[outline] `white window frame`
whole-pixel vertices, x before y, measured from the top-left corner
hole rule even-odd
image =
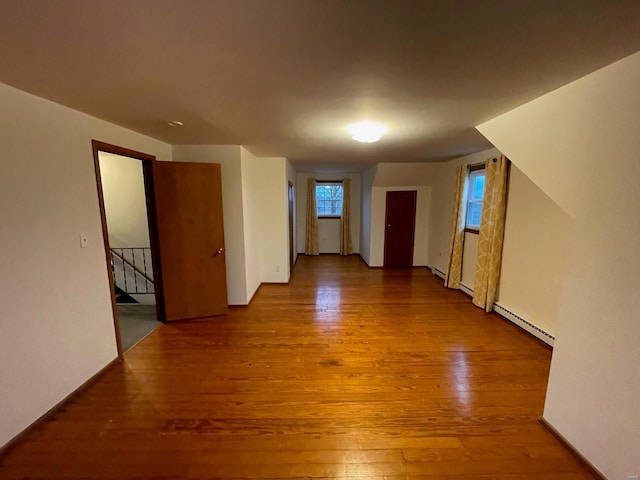
[[[316,191],[316,213],[318,218],[334,218],[341,219],[342,208],[339,214],[333,215],[327,214],[323,214],[319,213],[318,208],[322,200],[319,200],[317,194],[317,188]],[[342,188],[342,195],[344,195],[344,191],[342,182],[340,181],[316,180],[316,187],[321,186],[336,186]],[[344,200],[344,198],[341,199]]]
[[[469,171],[468,177],[466,197],[467,199],[467,203],[465,223],[465,231],[475,233],[479,233],[480,225],[470,224],[469,219],[470,206],[473,204],[478,204],[483,205],[484,200],[484,196],[486,192],[486,176],[484,168],[476,168]],[[479,176],[485,176],[485,190],[481,199],[472,199],[471,196],[474,180]]]

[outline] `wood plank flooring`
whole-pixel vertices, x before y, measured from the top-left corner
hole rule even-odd
[[[536,421],[542,412],[551,353],[548,347],[495,314],[484,314],[461,292],[448,290],[427,269],[397,270],[368,269],[358,257],[300,257],[289,285],[263,285],[250,307],[232,308],[226,317],[163,325],[126,354],[125,361],[109,370],[99,381],[30,434],[0,460],[0,478],[77,479],[210,478],[254,478],[423,479],[574,480],[594,478]]]

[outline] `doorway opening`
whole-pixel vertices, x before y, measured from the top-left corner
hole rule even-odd
[[[292,183],[288,181],[288,212],[289,234],[289,252],[290,276],[293,272],[293,270],[296,259],[295,257],[294,238],[295,234],[294,229],[294,204],[295,200],[294,191],[294,187]]]
[[[160,294],[160,284],[156,275],[157,243],[154,223],[151,163],[155,157],[93,140],[94,158],[105,246],[114,314],[114,320],[119,356],[127,351],[159,326],[162,312],[158,310]]]

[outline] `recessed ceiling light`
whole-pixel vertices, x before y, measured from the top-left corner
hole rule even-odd
[[[171,121],[167,122],[169,126],[175,127],[179,127],[183,126],[183,122],[176,120]]]
[[[359,142],[368,143],[378,142],[387,131],[385,126],[376,122],[364,121],[366,122],[360,122],[349,126],[349,130],[352,135],[352,139]]]

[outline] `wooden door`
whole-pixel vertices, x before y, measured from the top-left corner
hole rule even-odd
[[[384,267],[410,267],[413,263],[413,256],[415,229],[415,223],[417,191],[389,191],[386,195]]]
[[[295,261],[294,242],[294,192],[293,185],[290,181],[288,184],[288,204],[289,226],[289,245],[290,253],[289,257],[290,263],[290,274],[292,273]]]
[[[206,317],[225,314],[227,309],[226,275],[220,164],[173,162],[154,162],[152,167],[160,278],[163,296],[164,319],[168,321]]]

